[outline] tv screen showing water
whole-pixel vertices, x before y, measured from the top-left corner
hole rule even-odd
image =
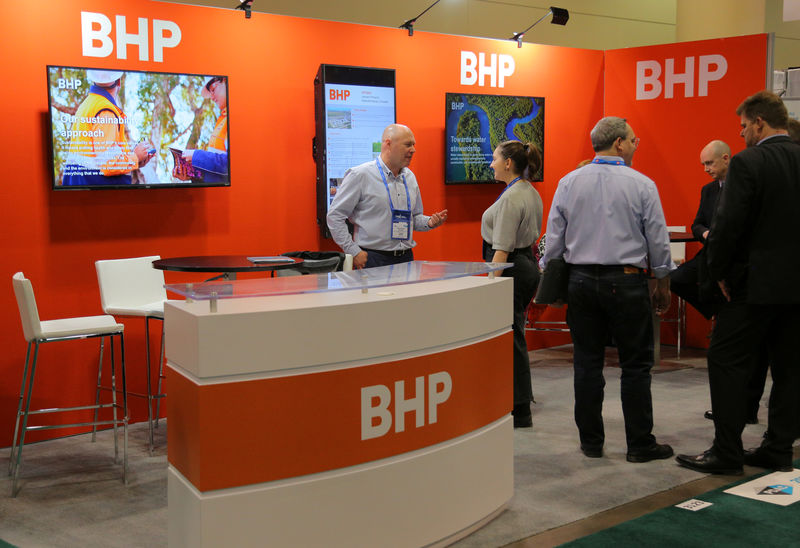
[[[495,183],[491,165],[493,151],[499,143],[509,140],[534,143],[544,154],[544,97],[531,97],[446,93],[445,144],[445,184]],[[532,181],[541,181],[543,176],[543,165],[538,172],[530,175]]]

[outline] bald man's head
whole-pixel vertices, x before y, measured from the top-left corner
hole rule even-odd
[[[704,167],[704,171],[715,180],[720,181],[726,179],[730,157],[730,147],[724,142],[720,140],[713,140],[706,145],[702,150],[700,154],[700,160]]]
[[[413,133],[407,126],[400,124],[392,124],[385,128],[382,136],[381,157],[386,166],[397,176],[402,169],[408,166],[415,152],[415,139]]]

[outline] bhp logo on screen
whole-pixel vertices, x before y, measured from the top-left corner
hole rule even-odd
[[[343,90],[329,89],[329,97],[331,101],[345,101],[349,98],[350,92],[349,90]]]
[[[113,28],[111,19],[104,14],[89,12],[81,12],[82,54],[88,57],[107,57],[111,55],[116,44],[116,59],[127,59],[127,50],[129,45],[137,46],[139,61],[149,61],[150,43],[150,25],[147,18],[137,18],[137,33],[129,33],[127,20],[125,16],[115,15],[115,42],[110,36]],[[181,31],[176,22],[154,19],[152,23],[152,40],[153,62],[163,62],[163,53],[166,48],[174,48],[181,42]]]
[[[388,433],[394,422],[394,432],[399,433],[405,431],[405,415],[413,412],[415,419],[415,427],[420,428],[426,425],[426,401],[427,403],[427,425],[434,424],[438,419],[437,407],[448,400],[452,391],[452,378],[445,370],[427,376],[427,391],[426,387],[426,376],[415,377],[414,396],[409,398],[405,396],[406,391],[405,382],[401,380],[394,383],[394,391],[388,386],[379,384],[361,388],[361,439],[365,440],[380,437]],[[393,410],[389,409],[393,402]]]
[[[717,81],[723,78],[727,72],[728,66],[726,58],[719,54],[699,56],[696,71],[695,56],[685,58],[683,72],[676,72],[675,65],[675,59],[665,59],[663,73],[664,77],[662,82],[662,66],[660,62],[655,60],[638,61],[636,67],[636,100],[649,100],[659,98],[663,89],[664,99],[671,99],[674,95],[674,87],[683,86],[683,96],[687,98],[695,96],[695,82],[697,83],[696,92],[697,97],[708,96],[709,82]]]
[[[503,54],[490,54],[488,64],[486,60],[486,54],[482,52],[477,54],[471,51],[461,51],[460,71],[461,77],[459,82],[463,85],[472,85],[485,86],[487,77],[489,78],[489,87],[498,87],[503,88],[505,79],[513,74],[515,70],[515,63],[514,59],[511,55]]]

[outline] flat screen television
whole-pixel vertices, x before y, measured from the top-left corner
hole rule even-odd
[[[508,140],[516,140],[534,143],[544,154],[544,97],[505,96],[458,93],[446,93],[445,126],[445,184],[495,183],[493,172],[490,167],[493,151],[499,143]],[[541,181],[543,177],[543,167],[535,174],[531,174],[531,181]]]
[[[47,77],[53,183],[53,190],[68,190],[230,186],[230,175],[228,105],[228,77],[221,75],[186,74],[47,65]]]
[[[324,237],[330,237],[326,217],[337,188],[346,171],[350,168],[375,159],[380,153],[382,132],[385,128],[396,121],[395,96],[395,70],[389,69],[321,64],[314,80],[316,132],[314,140],[314,154],[317,176],[317,220]]]

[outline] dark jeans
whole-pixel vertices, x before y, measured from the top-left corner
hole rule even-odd
[[[798,433],[798,418],[800,414],[800,402],[795,395],[800,382],[800,365],[796,357],[795,340],[800,332],[800,318],[795,305],[750,305],[740,297],[723,305],[718,313],[708,353],[708,371],[715,432],[713,450],[720,459],[733,464],[740,464],[743,458],[741,437],[748,411],[748,386],[759,363],[759,356],[765,346],[769,349],[769,364],[772,372],[773,386],[770,394],[768,416],[768,434],[761,446],[763,450],[779,461],[790,461],[792,456],[792,443]]]
[[[539,273],[538,266],[534,258],[531,248],[520,248],[509,254],[507,261],[513,263],[513,267],[503,271],[502,277],[513,277],[513,402],[514,406],[525,406],[534,400],[533,395],[529,356],[525,334],[525,327],[527,319],[527,308],[534,296],[539,282]],[[490,262],[494,252],[489,244],[483,243],[483,256],[485,261]]]
[[[656,441],[652,434],[653,418],[650,384],[653,361],[653,341],[651,305],[646,274],[641,273],[625,274],[622,267],[570,265],[567,318],[574,346],[574,364],[575,418],[582,446],[600,449],[604,443],[604,428],[602,415],[605,381],[603,374],[606,343],[610,335],[616,342],[621,369],[621,398],[628,451],[635,451],[651,447]]]
[[[414,260],[412,251],[408,250],[403,256],[398,256],[386,255],[372,251],[367,251],[368,254],[367,261],[364,268],[370,268],[410,262]]]

